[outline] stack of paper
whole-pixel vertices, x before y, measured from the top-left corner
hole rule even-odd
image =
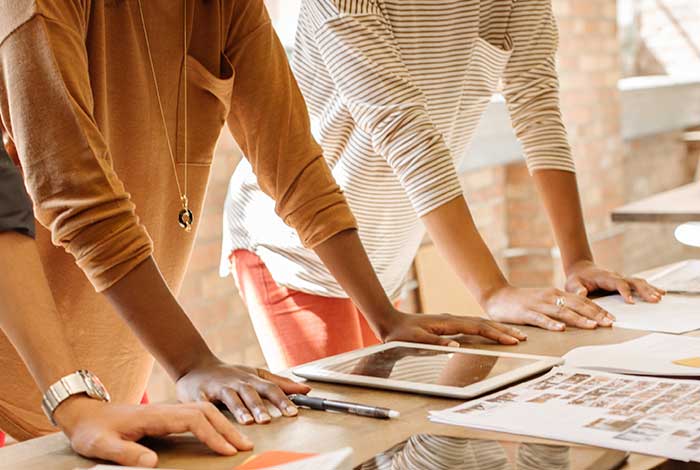
[[[468,402],[446,410],[431,412],[430,419],[436,422],[487,430],[532,436],[658,456],[685,461],[700,461],[700,382],[642,377],[625,376],[565,367],[557,367],[544,376],[481,399]]]
[[[575,348],[564,356],[566,366],[626,374],[674,377],[700,377],[700,338],[673,335],[657,333],[653,333],[637,339],[617,344],[598,346],[588,346]]]
[[[633,304],[627,304],[621,296],[617,295],[595,299],[596,303],[616,317],[615,327],[680,334],[700,329],[700,296],[667,294],[659,303],[650,303],[638,300]]]
[[[691,259],[678,263],[672,265],[648,278],[648,282],[658,287],[673,293],[691,293],[700,294],[700,260],[695,260]]]

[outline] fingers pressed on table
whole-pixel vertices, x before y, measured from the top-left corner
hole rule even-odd
[[[443,334],[476,334],[496,341],[502,344],[517,344],[520,340],[519,335],[513,334],[505,330],[495,327],[496,323],[479,318],[448,316],[445,322],[445,326]]]
[[[158,460],[157,454],[151,450],[135,442],[128,441],[121,438],[116,434],[107,434],[94,440],[85,447],[78,443],[72,443],[75,451],[84,456],[106,460],[115,462],[121,465],[136,466],[147,468],[156,467]]]
[[[235,390],[229,387],[227,387],[222,390],[219,400],[223,402],[232,414],[238,423],[243,425],[252,424],[255,420]]]
[[[253,444],[248,437],[239,432],[234,426],[212,403],[207,402],[197,404],[216,431],[220,434],[232,445],[241,450],[250,450],[253,446]]]
[[[275,384],[269,381],[261,379],[256,383],[255,387],[259,394],[270,401],[285,416],[296,416],[298,413],[296,406],[290,401],[285,393]]]
[[[638,278],[631,278],[627,280],[634,290],[644,301],[651,302],[655,303],[660,301],[663,294],[660,291],[660,290],[649,284],[646,280]]]
[[[488,324],[485,323],[479,327],[479,335],[487,338],[492,339],[502,344],[510,345],[519,343],[519,339],[504,332]]]
[[[566,325],[565,324],[554,319],[542,312],[534,311],[529,311],[526,315],[526,320],[528,324],[542,328],[547,330],[556,331],[563,331]]]
[[[615,282],[615,288],[623,298],[625,302],[631,304],[635,303],[632,293],[632,288],[628,282],[624,279],[617,279]]]
[[[567,325],[585,329],[595,329],[599,324],[595,321],[587,318],[579,313],[568,307],[566,307],[552,316],[554,316],[567,324]]]
[[[524,332],[517,328],[498,322],[490,321],[489,325],[501,331],[522,341],[527,340],[527,336]]]
[[[178,418],[171,423],[170,433],[176,433],[189,431],[198,439],[214,451],[223,455],[233,455],[237,453],[237,449],[230,443],[217,431],[201,409],[196,407],[182,407],[178,414]]]
[[[594,321],[601,326],[612,326],[613,317],[607,312],[589,299],[580,297],[572,294],[567,297],[567,304],[570,309],[582,316]]]
[[[242,384],[238,389],[238,394],[247,407],[251,412],[257,423],[262,424],[267,423],[271,421],[271,417],[267,411],[267,408],[262,399],[255,388],[249,384]]]

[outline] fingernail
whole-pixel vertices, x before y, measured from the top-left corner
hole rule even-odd
[[[612,320],[608,319],[610,318],[604,317],[600,322],[601,325],[605,326],[609,326],[612,324]]]
[[[460,343],[456,341],[450,341],[448,344],[449,347],[454,347],[456,348],[460,347]]]
[[[144,467],[148,468],[153,467],[157,464],[157,455],[154,453],[145,453],[140,455],[137,461],[137,467]]]
[[[556,330],[560,330],[560,331],[564,329],[565,325],[561,323],[554,323],[551,325],[552,329]]]
[[[258,412],[258,419],[261,421],[270,421],[271,419],[270,415],[266,412]]]
[[[239,413],[240,420],[244,422],[246,424],[248,424],[254,420],[253,416],[248,413],[242,412]]]
[[[241,434],[241,440],[243,445],[247,447],[253,447],[254,444],[253,443],[248,436]]]
[[[585,323],[585,325],[592,328],[593,327],[597,326],[597,322],[590,320],[586,320]]]
[[[232,445],[230,443],[226,443],[225,446],[225,450],[230,454],[234,454],[238,452],[238,450]]]
[[[298,411],[297,407],[291,405],[287,405],[285,409],[286,412],[288,416],[294,416],[298,415]]]
[[[586,295],[586,291],[584,289],[580,289],[577,291],[577,295],[582,296]]]

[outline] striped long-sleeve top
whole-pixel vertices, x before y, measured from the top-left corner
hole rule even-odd
[[[545,169],[575,171],[559,107],[558,84],[555,62],[558,37],[550,0],[303,0],[292,66],[309,108],[314,133],[358,221],[360,236],[387,294],[396,299],[425,232],[420,217],[463,194],[454,163],[467,152],[477,124],[500,81],[514,129],[523,146],[530,172]],[[329,297],[348,297],[312,250],[304,248],[297,235],[274,214],[272,200],[262,193],[248,164],[242,163],[231,178],[225,213],[222,276],[229,272],[229,254],[236,249],[251,249],[262,258],[277,283],[293,289]]]

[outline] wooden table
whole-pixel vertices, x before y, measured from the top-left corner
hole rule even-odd
[[[312,394],[326,397],[387,407],[400,411],[400,418],[385,421],[340,414],[302,410],[297,418],[280,418],[267,425],[239,426],[255,443],[255,450],[229,458],[216,455],[189,434],[152,441],[147,444],[159,453],[159,467],[186,470],[193,469],[230,470],[254,454],[270,450],[283,450],[303,452],[326,452],[350,445],[354,450],[354,464],[359,464],[415,434],[424,433],[518,442],[522,441],[550,443],[554,441],[432,423],[427,419],[428,411],[445,409],[462,401],[402,393],[314,382]],[[530,327],[519,327],[528,334],[529,340],[516,346],[499,346],[477,337],[465,337],[461,342],[465,347],[533,354],[561,356],[577,346],[613,344],[644,336],[649,332],[615,328],[600,328],[596,330],[569,329],[564,332],[550,332]],[[65,436],[59,433],[0,448],[0,470],[69,470],[92,467],[98,462],[82,458],[73,452]],[[633,454],[622,470],[675,469],[680,468],[662,458]],[[669,266],[668,265],[636,274],[643,279]],[[700,331],[687,334],[700,337]]]
[[[615,209],[612,213],[612,220],[616,222],[648,222],[671,223],[682,223],[696,221],[700,221],[700,181],[689,184],[636,201]]]
[[[255,452],[276,449],[310,452],[330,451],[348,445],[355,449],[354,461],[358,464],[414,434],[425,433],[519,441],[524,437],[478,431],[454,426],[435,424],[428,421],[426,412],[453,406],[460,402],[454,400],[328,384],[314,383],[314,393],[323,396],[389,407],[402,412],[399,419],[385,421],[339,414],[303,410],[298,418],[280,418],[265,426],[248,426],[245,431],[256,443]],[[642,336],[647,332],[612,328],[592,331],[571,329],[562,333],[548,332],[533,328],[524,328],[529,336],[529,340],[516,347],[489,345],[478,339],[465,338],[470,347],[549,355],[563,355],[575,346],[616,343]],[[91,467],[95,463],[73,454],[63,434],[56,434],[10,446],[0,451],[0,469],[43,470],[47,469],[66,470]],[[179,469],[231,469],[251,455],[246,453],[230,458],[215,456],[190,436],[183,436],[153,443],[160,456],[160,466]],[[638,470],[655,468],[664,463],[663,459],[633,455],[625,468]]]

